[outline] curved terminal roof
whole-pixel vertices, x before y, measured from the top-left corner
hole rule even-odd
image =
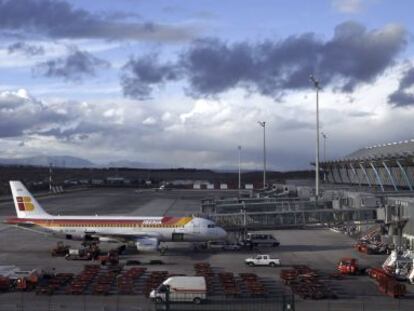
[[[401,141],[365,147],[358,150],[346,156],[342,160],[353,160],[376,159],[381,159],[401,157],[405,157],[414,156],[414,139]]]

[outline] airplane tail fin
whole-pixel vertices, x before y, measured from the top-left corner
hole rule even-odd
[[[26,188],[20,181],[10,181],[10,185],[12,193],[14,203],[18,219],[19,218],[46,217],[51,216],[45,212],[41,206]]]

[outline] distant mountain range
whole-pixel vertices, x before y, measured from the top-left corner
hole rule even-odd
[[[142,168],[146,169],[150,168],[154,168],[158,169],[166,167],[163,164],[149,163],[134,161],[125,160],[121,160],[119,161],[114,161],[107,163],[109,164],[103,164],[99,166],[103,167],[128,168]]]
[[[145,169],[167,169],[172,168],[160,163],[150,163],[126,160],[112,161],[107,163],[97,164],[83,158],[68,156],[33,156],[35,157],[17,158],[13,159],[9,158],[0,158],[0,166],[22,165],[27,166],[36,166],[47,167],[51,164],[53,167],[70,168],[122,168]],[[231,167],[216,168],[215,171],[223,173],[236,173],[239,169]],[[248,170],[244,169],[243,172],[253,171],[255,170]]]
[[[0,158],[0,165],[16,165],[39,166],[47,166],[51,165],[55,167],[82,168],[85,167],[92,167],[96,165],[88,160],[76,157],[68,156],[35,156],[33,157],[10,159]]]
[[[70,156],[32,156],[34,157],[18,158],[0,158],[0,166],[6,166],[19,165],[28,166],[49,167],[50,164],[54,167],[67,168],[120,168],[143,169],[174,169],[174,167],[159,163],[152,163],[135,161],[125,160],[113,161],[106,163],[100,163],[98,164],[82,158]],[[212,169],[210,170],[220,173],[238,173],[238,168],[229,166],[231,167],[223,167]],[[246,173],[258,171],[257,169],[248,169],[244,168],[242,173]],[[187,167],[184,169],[195,169]],[[179,168],[175,167],[175,169],[183,169]]]
[[[113,161],[106,164],[96,164],[88,160],[81,158],[69,156],[33,156],[35,157],[19,158],[14,159],[4,158],[0,158],[0,165],[6,166],[13,165],[18,165],[37,166],[48,167],[50,164],[54,167],[81,168],[100,168],[104,167],[125,168],[160,168],[165,167],[160,164],[150,163],[146,163],[134,161],[125,160],[117,161]]]

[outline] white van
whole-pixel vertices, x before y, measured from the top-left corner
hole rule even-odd
[[[253,246],[271,246],[276,247],[280,245],[280,243],[273,235],[269,234],[265,234],[247,233],[247,238],[244,242]]]
[[[192,302],[196,304],[199,304],[205,300],[207,291],[205,278],[200,276],[175,276],[169,278],[162,283],[157,289],[152,290],[150,294],[150,298],[156,303],[161,303],[166,301],[166,295],[169,289],[169,302]]]

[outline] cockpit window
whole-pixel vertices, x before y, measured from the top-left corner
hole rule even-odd
[[[206,227],[211,228],[215,228],[215,225],[214,224],[210,224]]]

